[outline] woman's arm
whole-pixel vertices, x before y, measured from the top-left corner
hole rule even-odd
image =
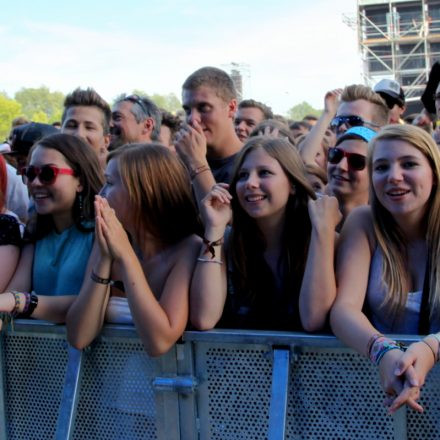
[[[111,278],[112,258],[105,238],[103,232],[105,225],[102,212],[103,208],[103,201],[101,197],[97,196],[95,202],[95,240],[88,263],[83,283],[79,294],[75,299],[69,310],[66,318],[67,336],[69,343],[76,348],[82,349],[89,345],[101,331],[109,298],[110,290],[109,284],[103,284],[95,281],[96,277],[106,280]],[[95,280],[92,279],[93,272]]]
[[[18,246],[12,245],[2,245],[0,248],[0,262],[1,260],[0,269],[0,292],[3,292],[10,281],[11,281],[20,259],[20,250]]]
[[[312,227],[310,243],[308,251],[307,260],[300,293],[299,302],[300,318],[305,331],[317,331],[325,325],[327,317],[336,295],[336,286],[334,269],[335,229],[342,217],[338,207],[338,203],[335,197],[323,196],[318,199],[309,201],[309,211]]]
[[[149,285],[139,261],[133,250],[127,250],[114,260],[120,267],[128,301],[135,325],[146,350],[152,356],[158,356],[166,353],[183,334],[188,320],[189,300],[189,288],[196,258],[200,247],[200,239],[194,236],[186,239],[180,244],[178,254],[175,258],[175,263],[167,277],[162,292],[159,292],[157,300]]]
[[[222,243],[214,247],[215,256],[212,255],[204,244],[200,251],[190,289],[190,320],[192,325],[199,330],[208,330],[213,328],[221,318],[226,300],[227,286],[227,264],[224,249]],[[231,197],[227,190],[228,184],[217,184],[201,202],[201,213],[205,227],[205,239],[211,242],[221,243],[224,236],[226,227],[231,217],[230,201]]]
[[[364,355],[368,356],[367,347],[369,340],[377,332],[362,311],[368,285],[368,278],[372,255],[369,239],[369,232],[372,227],[372,219],[369,207],[363,207],[353,211],[344,224],[339,241],[336,266],[337,296],[330,317],[331,326],[336,336],[346,344]]]

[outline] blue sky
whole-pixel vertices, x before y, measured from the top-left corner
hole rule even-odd
[[[8,2],[3,5],[0,21],[0,88],[11,96],[22,87],[37,87],[44,84],[52,90],[59,90],[66,93],[78,86],[92,86],[106,99],[111,100],[120,93],[140,89],[150,93],[176,93],[180,98],[180,87],[185,78],[198,67],[212,65],[226,69],[232,61],[246,65],[244,81],[244,95],[268,103],[277,113],[284,113],[292,106],[305,100],[317,107],[322,107],[323,96],[327,90],[362,81],[360,57],[358,53],[356,32],[343,23],[342,13],[355,18],[356,0],[339,0],[333,3],[326,0],[234,0],[192,0],[160,0],[138,1],[134,0],[97,2],[80,0],[62,3],[53,1],[33,2],[26,0],[19,3]]]

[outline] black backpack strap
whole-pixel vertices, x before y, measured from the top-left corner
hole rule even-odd
[[[422,335],[426,335],[430,333],[430,308],[429,301],[430,279],[430,260],[429,256],[428,256],[426,265],[421,303],[419,317],[418,334]]]

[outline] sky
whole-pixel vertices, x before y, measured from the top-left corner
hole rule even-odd
[[[4,2],[0,19],[0,91],[5,91],[10,96],[23,87],[49,86],[50,90],[67,93],[77,87],[93,87],[107,100],[112,101],[118,94],[136,89],[152,94],[174,93],[180,98],[182,84],[186,77],[199,67],[210,65],[229,70],[232,62],[243,65],[244,79],[244,97],[258,100],[270,105],[276,113],[284,114],[293,106],[305,100],[317,108],[322,108],[325,91],[349,84],[362,82],[360,55],[358,51],[357,32],[343,22],[343,14],[354,19],[356,12],[356,0],[147,0],[121,0],[60,2],[40,0],[39,2],[25,0],[18,3]]]

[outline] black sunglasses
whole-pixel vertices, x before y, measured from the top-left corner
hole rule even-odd
[[[130,102],[138,104],[146,115],[150,117],[150,113],[147,108],[141,97],[137,95],[130,95],[126,97],[125,96],[124,101],[130,101]]]
[[[61,174],[71,175],[75,175],[74,169],[66,168],[59,168],[53,165],[48,164],[40,167],[33,166],[33,165],[21,168],[20,173],[25,184],[29,182],[33,182],[37,176],[39,180],[42,184],[51,185],[55,182],[58,175]]]
[[[374,127],[379,127],[379,125],[369,121],[365,121],[364,119],[359,116],[353,115],[349,115],[345,116],[337,116],[330,122],[330,127],[338,131],[341,126],[345,124],[348,127],[363,126],[368,125]]]
[[[360,171],[364,169],[366,165],[366,156],[360,154],[347,152],[337,147],[333,147],[328,149],[328,162],[332,164],[336,164],[340,163],[345,156],[347,159],[348,167],[353,170]]]

